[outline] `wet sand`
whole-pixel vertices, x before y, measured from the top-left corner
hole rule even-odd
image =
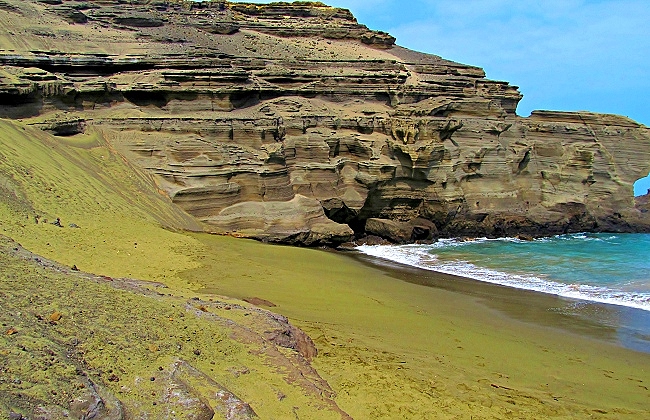
[[[187,271],[182,275],[188,282],[204,284],[203,293],[217,293],[241,298],[255,297],[275,303],[274,311],[286,315],[313,338],[320,352],[312,363],[337,393],[336,403],[355,418],[642,418],[650,416],[650,354],[624,348],[615,320],[625,311],[608,308],[592,308],[575,316],[576,302],[551,296],[480,283],[471,280],[382,263],[357,254],[285,247],[197,235],[196,239],[205,245],[202,268]],[[231,270],[215,273],[215,269],[230,263]]]
[[[349,256],[371,267],[380,267],[388,275],[402,281],[454,292],[479,299],[480,304],[497,310],[512,319],[527,322],[535,325],[554,328],[560,333],[572,333],[622,346],[626,348],[650,354],[650,312],[639,309],[574,299],[488,283],[462,277],[417,268],[352,252]]]

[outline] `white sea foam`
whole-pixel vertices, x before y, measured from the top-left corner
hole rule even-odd
[[[567,284],[554,281],[533,275],[507,273],[480,267],[465,261],[448,262],[439,260],[431,251],[437,248],[460,247],[472,242],[467,242],[450,239],[446,239],[430,245],[406,245],[398,246],[394,245],[358,246],[357,250],[367,255],[427,270],[465,277],[480,281],[516,288],[541,292],[564,297],[635,308],[650,311],[650,293],[646,292],[617,290],[604,287],[581,284]],[[472,241],[474,243],[488,241],[493,241],[493,239],[478,238]],[[520,241],[514,238],[504,238],[496,240],[507,241]]]

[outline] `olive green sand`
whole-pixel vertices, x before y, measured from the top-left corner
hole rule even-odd
[[[0,121],[0,233],[19,242],[28,250],[61,263],[63,268],[40,260],[3,239],[0,281],[2,335],[0,339],[0,413],[23,410],[42,401],[62,405],[88,394],[89,387],[120,400],[127,414],[149,413],[150,418],[173,417],[169,409],[176,403],[180,410],[210,405],[220,415],[215,389],[226,389],[247,403],[261,418],[342,418],[344,412],[355,418],[635,418],[650,418],[650,356],[534,322],[520,322],[468,295],[401,281],[388,269],[373,268],[350,256],[321,250],[282,247],[186,231],[201,229],[157,191],[154,181],[138,172],[111,149],[98,131],[61,139],[15,122]],[[278,306],[268,309],[282,314],[312,337],[320,353],[310,362],[327,386],[295,351],[272,343],[264,336],[272,322],[269,314],[234,299],[257,297]],[[164,392],[167,388],[182,389],[199,404],[184,406]],[[133,278],[164,283],[167,287],[81,274],[66,268],[75,265],[82,271],[117,278]],[[106,396],[106,412],[114,409]],[[52,224],[59,217],[61,227]]]

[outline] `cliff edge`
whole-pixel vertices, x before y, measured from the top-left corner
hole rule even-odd
[[[359,24],[349,11],[311,2],[261,5],[223,2],[144,1],[0,0],[0,118],[18,119],[59,136],[75,136],[93,126],[129,163],[154,175],[157,185],[182,209],[204,223],[209,231],[270,241],[310,245],[333,245],[370,233],[398,242],[431,239],[440,236],[487,236],[555,234],[576,231],[650,232],[650,215],[635,207],[632,183],[650,172],[650,129],[627,118],[586,112],[535,111],[526,119],[515,114],[522,94],[508,83],[486,79],[484,70],[398,47],[394,37]]]

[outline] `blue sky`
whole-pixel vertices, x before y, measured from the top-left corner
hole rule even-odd
[[[584,110],[625,115],[650,127],[650,0],[379,0],[323,0],[326,4],[350,9],[361,23],[371,28],[388,32],[395,36],[399,45],[416,50],[436,54],[448,59],[484,68],[488,78],[507,81],[519,87],[524,96],[518,108],[518,115],[527,116],[536,109],[567,110]],[[645,193],[650,187],[650,178],[635,189],[635,194]]]

